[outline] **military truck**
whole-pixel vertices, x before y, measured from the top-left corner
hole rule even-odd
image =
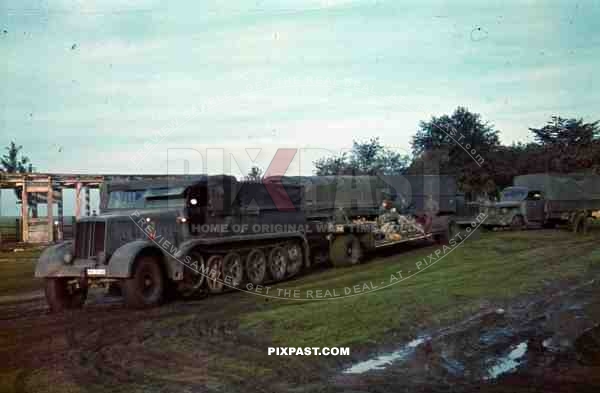
[[[237,181],[233,176],[207,176],[164,184],[143,182],[108,183],[102,190],[100,215],[80,218],[76,223],[74,240],[53,245],[42,253],[36,266],[35,277],[44,278],[47,301],[52,311],[81,307],[84,303],[90,286],[119,285],[126,304],[134,309],[159,305],[171,292],[190,297],[199,293],[218,293],[228,289],[259,285],[284,280],[295,275],[312,264],[330,261],[336,266],[351,265],[361,262],[366,252],[374,249],[404,242],[427,239],[447,242],[454,228],[451,216],[444,212],[426,215],[421,208],[402,214],[392,208],[381,214],[379,201],[364,199],[359,210],[356,205],[357,192],[333,196],[328,192],[316,200],[306,197],[305,185],[268,178],[259,183]],[[339,200],[340,204],[331,203],[332,196]]]
[[[557,225],[568,225],[573,231],[585,233],[591,220],[600,213],[600,176],[585,174],[574,174],[560,175],[541,173],[514,177],[513,186],[507,188],[502,191],[500,201],[483,207],[483,212],[488,215],[485,223],[487,227],[503,227],[515,229],[521,229],[531,227],[553,227]]]

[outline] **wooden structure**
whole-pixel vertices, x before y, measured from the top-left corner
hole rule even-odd
[[[62,240],[64,232],[63,223],[63,189],[75,189],[75,218],[91,214],[90,207],[90,189],[98,189],[106,182],[120,181],[125,182],[133,180],[166,181],[174,179],[184,179],[191,178],[198,175],[123,175],[63,174],[35,173],[15,174],[0,173],[0,189],[14,189],[21,190],[21,234],[20,238],[23,242],[34,243],[49,243]],[[48,208],[45,217],[38,217],[38,204],[46,204]],[[83,210],[81,194],[83,190],[84,196]],[[55,202],[57,206],[56,216],[54,214],[54,206]]]

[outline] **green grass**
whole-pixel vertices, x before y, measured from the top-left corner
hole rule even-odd
[[[35,279],[34,277],[35,264],[41,251],[38,249],[26,249],[22,252],[4,251],[0,251],[0,296],[10,296],[30,292],[41,288],[41,280]]]
[[[523,232],[488,233],[475,240],[470,240],[455,249],[435,265],[411,278],[385,289],[348,298],[325,301],[295,302],[288,300],[276,300],[273,305],[242,316],[242,326],[264,334],[268,331],[275,344],[297,346],[345,346],[384,341],[393,333],[409,337],[423,329],[454,322],[479,309],[484,301],[496,304],[541,290],[545,282],[574,278],[582,279],[591,268],[600,265],[600,253],[597,249],[600,233],[580,237],[566,231],[529,231]],[[385,260],[347,269],[335,269],[316,276],[311,276],[278,287],[293,287],[300,290],[343,288],[371,281],[376,284],[388,280],[389,275],[399,270],[414,270],[414,263],[434,251],[435,246],[400,254]]]

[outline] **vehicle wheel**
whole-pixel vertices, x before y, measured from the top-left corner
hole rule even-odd
[[[514,216],[512,220],[511,219],[510,229],[515,230],[522,230],[525,224],[524,225],[524,220],[522,216],[520,215],[516,215],[518,216]]]
[[[249,282],[256,286],[261,284],[265,281],[267,263],[265,254],[259,249],[252,249],[246,258],[246,274]]]
[[[287,253],[286,249],[278,246],[272,249],[269,255],[268,265],[268,269],[272,279],[275,281],[279,281],[283,279],[285,275],[287,268],[287,261],[288,263]]]
[[[68,282],[70,278],[64,278],[47,278],[45,281],[45,294],[49,307],[52,312],[61,312],[68,309],[72,309],[81,308],[85,302],[87,295],[87,288],[74,289]]]
[[[579,214],[575,219],[574,223],[573,224],[573,232],[577,234],[581,234],[583,235],[587,234],[588,228],[588,222],[587,217],[583,214]]]
[[[242,260],[239,254],[234,252],[230,252],[224,257],[223,262],[223,278],[225,282],[229,285],[237,288],[242,282],[244,276],[244,272]]]
[[[190,255],[194,262],[197,262],[197,268],[192,268],[184,265],[183,280],[178,283],[178,293],[185,298],[191,297],[197,294],[201,289],[205,281],[205,277],[203,273],[205,264],[204,259],[199,253],[193,252]]]
[[[361,235],[359,239],[362,246],[364,250],[369,251],[370,251],[375,249],[375,237],[373,233],[368,233]]]
[[[296,242],[291,242],[286,246],[287,252],[287,260],[288,258],[287,267],[287,272],[288,276],[293,276],[299,273],[302,267],[303,263],[303,255],[302,248],[300,244]]]
[[[145,256],[136,261],[132,278],[123,280],[121,287],[122,287],[124,298],[126,305],[132,308],[145,308],[160,305],[164,299],[166,286],[166,281],[158,261],[155,257],[149,256]]]
[[[449,221],[447,229],[443,233],[439,234],[434,237],[437,243],[440,244],[445,245],[449,244],[450,240],[451,239],[455,237],[460,231],[458,224],[452,221]]]
[[[337,236],[330,247],[330,258],[334,266],[338,267],[343,266],[348,266],[358,264],[361,260],[363,252],[359,239],[356,236],[350,235]]]
[[[122,291],[119,282],[110,282],[108,285],[107,291],[107,295],[110,296],[117,297],[121,297],[122,295]]]
[[[208,276],[206,279],[207,287],[211,293],[219,293],[223,291],[223,257],[219,255],[212,255],[207,262]]]

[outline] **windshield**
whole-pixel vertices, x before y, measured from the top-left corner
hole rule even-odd
[[[159,208],[179,206],[183,206],[183,197],[177,197],[183,195],[184,187],[178,187],[172,188],[163,187],[157,188],[138,190],[124,190],[112,191],[109,193],[107,209],[127,209],[150,208]]]
[[[521,188],[512,188],[512,187],[504,190],[501,195],[501,201],[521,201],[525,199],[527,195],[527,189]]]

